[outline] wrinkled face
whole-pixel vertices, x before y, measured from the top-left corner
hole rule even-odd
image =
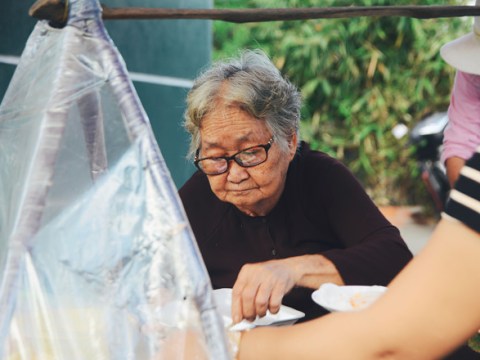
[[[289,153],[282,152],[279,147],[274,141],[268,153],[268,160],[254,167],[246,168],[240,166],[234,161],[230,161],[228,171],[219,175],[207,175],[212,190],[220,200],[231,203],[244,213],[253,216],[264,216],[276,205],[282,193],[284,187],[288,166],[295,154],[297,139],[295,135],[290,144]],[[209,157],[230,156],[244,149],[261,144],[266,144],[272,136],[263,120],[259,120],[237,107],[229,106],[220,103],[203,118],[200,129],[201,142],[199,158]]]

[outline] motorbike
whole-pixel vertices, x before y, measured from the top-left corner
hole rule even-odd
[[[445,166],[440,159],[443,143],[443,133],[448,123],[448,117],[446,112],[436,112],[424,118],[417,123],[410,132],[409,139],[410,144],[414,146],[415,150],[415,155],[420,167],[421,177],[434,203],[435,207],[438,212],[442,212],[448,199],[450,188]]]
[[[421,176],[423,182],[434,203],[435,210],[439,213],[443,212],[449,194],[450,188],[449,182],[446,173],[446,169],[440,158],[443,145],[443,134],[448,122],[448,117],[446,112],[436,112],[420,120],[411,130],[409,136],[409,144],[414,146],[414,155],[418,163]],[[407,125],[399,124],[392,129],[394,136],[399,139],[408,133]]]

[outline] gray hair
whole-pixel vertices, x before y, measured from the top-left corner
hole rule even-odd
[[[246,50],[241,52],[239,57],[222,62],[216,62],[196,79],[187,97],[187,107],[184,117],[184,126],[191,135],[191,139],[189,155],[193,156],[200,145],[200,128],[203,117],[211,111],[221,96],[226,103],[236,105],[257,119],[265,121],[275,140],[282,150],[287,152],[290,139],[295,134],[299,134],[301,99],[300,93],[295,86],[282,76],[280,72],[263,52],[259,50]],[[224,82],[228,82],[230,86],[221,88]],[[220,94],[220,88],[227,89]]]

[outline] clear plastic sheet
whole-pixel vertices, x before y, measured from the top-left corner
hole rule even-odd
[[[226,359],[230,357],[221,319],[215,308],[210,282],[172,180],[156,143],[147,118],[129,79],[123,62],[102,24],[99,3],[95,0],[71,0],[68,24],[64,29],[55,29],[39,21],[30,37],[0,109],[0,359]]]

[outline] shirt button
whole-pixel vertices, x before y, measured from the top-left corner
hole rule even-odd
[[[277,252],[276,249],[272,249],[271,253],[272,253],[273,256],[276,256]]]

